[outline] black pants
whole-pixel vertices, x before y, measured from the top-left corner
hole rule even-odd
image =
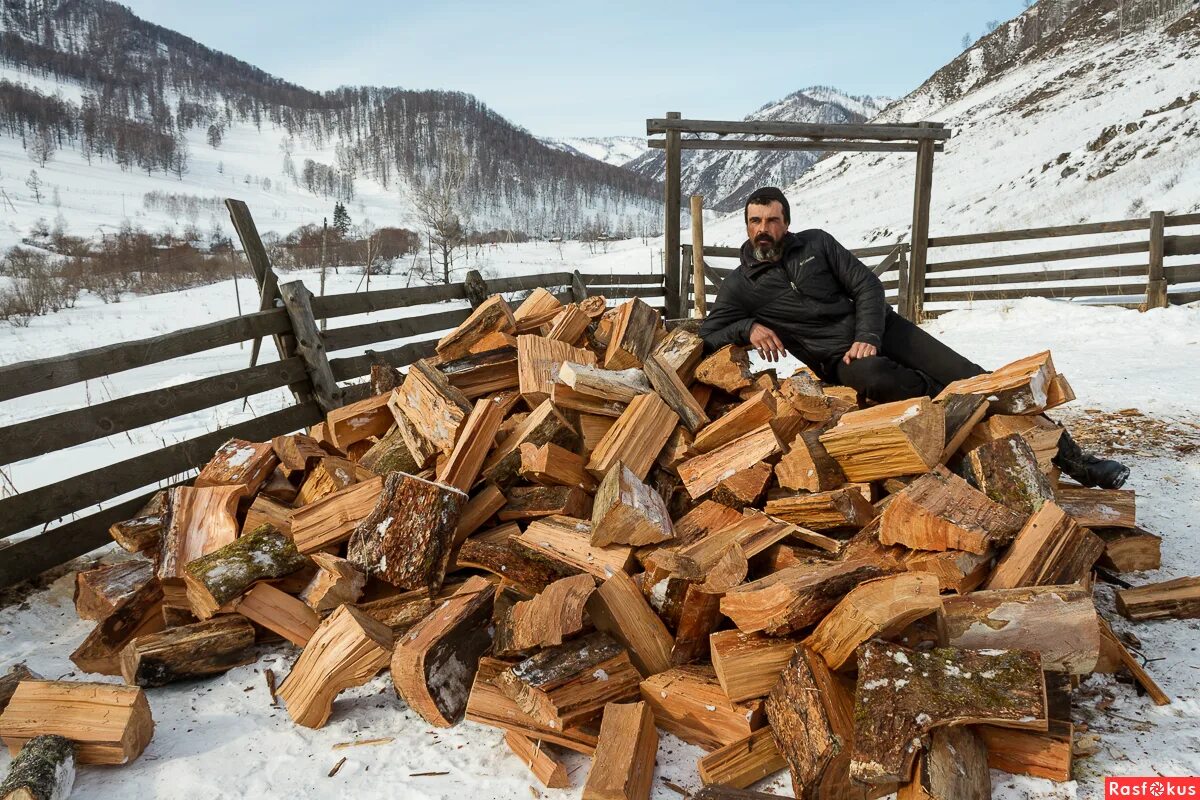
[[[838,383],[852,387],[871,401],[879,403],[892,402],[925,395],[934,396],[953,381],[981,374],[987,371],[950,348],[916,325],[893,312],[888,312],[879,355],[854,360],[848,365],[839,360],[829,372],[836,376]]]

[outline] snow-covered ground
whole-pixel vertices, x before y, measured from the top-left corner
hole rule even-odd
[[[449,730],[431,729],[396,697],[386,675],[339,697],[330,724],[316,732],[298,727],[269,700],[264,669],[284,677],[298,652],[288,645],[263,647],[256,662],[207,681],[148,690],[158,730],[145,755],[125,768],[81,768],[74,797],[157,796],[196,798],[311,796],[336,793],[359,797],[450,798],[454,797],[527,798],[535,781],[503,745],[501,732],[468,722]],[[1079,398],[1067,421],[1086,407],[1111,411],[1135,407],[1151,417],[1184,426],[1200,417],[1200,307],[1174,307],[1147,313],[1026,299],[1000,307],[954,312],[928,325],[929,330],[983,365],[997,365],[1045,348],[1052,349],[1058,369],[1069,377]],[[1097,755],[1077,762],[1077,781],[1062,785],[995,772],[996,798],[1100,798],[1102,775],[1200,775],[1200,660],[1195,651],[1196,621],[1130,625],[1117,617],[1116,628],[1135,630],[1152,662],[1149,669],[1175,701],[1160,709],[1111,677],[1092,677],[1076,702],[1076,716],[1101,738]],[[232,281],[192,290],[105,305],[90,301],[24,328],[0,328],[0,363],[146,336],[231,315],[234,304]],[[1163,536],[1163,570],[1129,577],[1137,583],[1195,574],[1200,555],[1194,524],[1200,516],[1200,452],[1167,452],[1130,456],[1141,524]],[[91,628],[74,615],[70,575],[0,611],[0,671],[21,660],[46,677],[112,679],[78,674],[67,657]],[[13,467],[12,478],[24,490],[283,404],[284,389],[252,399],[252,411],[242,412],[240,404],[166,423]],[[572,264],[588,272],[632,270],[650,251],[633,241],[593,256],[580,245],[529,245],[496,252],[487,268],[494,274],[545,272]],[[246,363],[249,351],[235,346],[153,368],[123,373],[89,387],[93,401],[212,374]],[[702,752],[665,734],[660,745],[654,798],[678,798],[664,780],[694,791],[699,785],[694,763]],[[0,405],[0,425],[73,406],[87,398],[64,389]],[[586,759],[568,755],[572,789],[537,789],[532,796],[578,798],[586,773]],[[782,772],[756,788],[787,795],[791,783]],[[360,276],[344,273],[331,279],[330,291],[351,291]],[[249,282],[239,282],[243,306],[249,308],[255,295]],[[335,749],[335,744],[381,738],[385,743]],[[1101,691],[1115,696],[1108,711],[1096,711]],[[1101,586],[1102,605],[1112,611],[1111,589]],[[126,557],[110,548],[102,553],[105,562]],[[343,756],[347,759],[333,778],[326,775]],[[402,278],[376,278],[381,289]]]

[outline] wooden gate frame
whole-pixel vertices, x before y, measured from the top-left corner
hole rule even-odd
[[[915,152],[917,156],[907,292],[899,298],[901,312],[906,318],[919,320],[922,314],[927,253],[934,153],[944,149],[944,140],[951,138],[952,131],[939,122],[868,124],[824,124],[791,122],[682,120],[680,112],[667,112],[665,118],[647,118],[647,135],[664,134],[664,139],[648,139],[649,148],[666,151],[665,181],[664,264],[667,315],[672,318],[685,316],[680,235],[681,211],[681,150],[799,150],[833,152]],[[783,138],[765,140],[683,139],[682,133],[745,134]]]

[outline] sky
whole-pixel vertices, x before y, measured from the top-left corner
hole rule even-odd
[[[915,4],[883,0],[714,2],[710,0],[570,3],[539,0],[505,3],[455,0],[421,3],[368,0],[338,3],[309,0],[205,0],[199,13],[196,0],[120,0],[140,16],[309,89],[322,90],[348,84],[455,90],[473,94],[505,117],[540,136],[645,136],[644,119],[675,111],[694,119],[740,119],[763,105],[811,85],[829,85],[853,95],[903,96],[961,51],[964,33],[978,39],[989,20],[1005,21],[1022,11],[1022,0],[923,0]]]

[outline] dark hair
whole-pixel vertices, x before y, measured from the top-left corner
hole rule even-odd
[[[782,204],[784,222],[790,224],[790,205],[784,193],[779,188],[767,186],[756,189],[747,199],[744,214],[745,219],[748,223],[748,206],[752,204],[765,205],[778,201]]]

